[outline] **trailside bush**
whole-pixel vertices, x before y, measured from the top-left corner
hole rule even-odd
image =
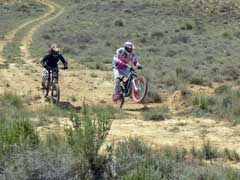
[[[73,124],[73,128],[66,129],[67,138],[68,142],[76,156],[86,159],[88,164],[89,168],[95,177],[100,176],[101,167],[104,162],[104,157],[98,154],[98,152],[104,141],[110,129],[112,121],[111,118],[113,114],[113,110],[109,108],[96,108],[98,107],[90,108],[84,104],[83,109],[81,114],[72,114],[71,120]]]
[[[149,146],[144,143],[143,139],[135,137],[130,137],[130,138],[118,143],[114,154],[116,162],[116,170],[119,178],[122,179],[132,180],[133,179],[149,179],[153,180],[164,179],[177,179],[181,180],[204,179],[212,179],[216,180],[229,179],[235,180],[240,178],[240,172],[237,170],[230,169],[218,166],[210,165],[204,165],[198,161],[186,161],[186,157],[194,151],[189,152],[185,149],[178,148],[162,148],[158,151],[154,150]],[[202,156],[198,158],[210,159],[215,158],[220,155],[219,152],[216,152],[209,142],[203,145],[202,149],[198,150],[194,150],[196,156],[200,155]]]
[[[0,122],[0,158],[14,151],[15,150],[23,150],[38,144],[39,142],[38,134],[35,131],[33,127],[29,121],[24,119],[19,119],[14,121],[2,120]]]

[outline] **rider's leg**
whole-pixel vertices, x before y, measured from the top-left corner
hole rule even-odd
[[[114,68],[113,70],[114,74],[114,87],[113,96],[113,100],[117,100],[118,97],[120,92],[120,78],[119,80],[120,76],[120,73],[118,69]]]
[[[121,69],[120,74],[126,77],[128,77],[130,73],[130,69],[128,68],[122,70]],[[132,82],[129,83],[131,83],[130,86],[130,88],[132,86]],[[129,96],[131,99],[131,93],[130,91],[130,96]],[[131,92],[131,88],[129,89]]]
[[[58,80],[59,70],[57,66],[56,69],[55,67],[52,73],[53,73],[54,82],[57,83],[58,83]]]

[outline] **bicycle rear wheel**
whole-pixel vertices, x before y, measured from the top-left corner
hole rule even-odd
[[[132,97],[135,102],[139,102],[143,101],[143,100],[145,97],[147,93],[148,85],[146,79],[143,77],[137,77],[139,78],[135,78],[133,81],[132,88],[131,94],[132,92]]]
[[[56,103],[55,104],[59,103],[60,99],[60,89],[58,84],[57,83],[53,83],[52,87],[51,96],[52,103]]]

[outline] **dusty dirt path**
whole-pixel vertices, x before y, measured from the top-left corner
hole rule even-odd
[[[234,126],[227,122],[217,122],[211,119],[191,117],[179,117],[174,115],[169,119],[162,121],[144,121],[142,113],[145,105],[131,103],[127,101],[123,111],[128,115],[123,115],[114,120],[111,129],[107,138],[107,142],[115,142],[131,136],[141,136],[146,141],[153,144],[154,146],[159,147],[166,145],[183,147],[188,148],[201,146],[204,140],[210,140],[212,144],[221,149],[227,148],[236,151],[240,154],[240,125]],[[35,24],[22,39],[21,44],[21,54],[24,61],[28,64],[22,67],[10,66],[10,69],[1,69],[0,74],[4,82],[0,86],[0,94],[7,89],[30,97],[30,108],[35,109],[41,107],[43,103],[35,100],[35,96],[39,96],[40,92],[37,88],[40,84],[40,67],[36,68],[35,60],[31,58],[29,47],[32,41],[32,37],[39,27],[52,20],[62,14],[64,9],[58,5],[47,0],[39,1],[49,7],[49,11],[41,17],[34,19],[23,24],[6,36],[5,40],[0,42],[0,62],[3,63],[6,61],[3,56],[3,49],[5,45],[13,40],[16,33],[25,27],[31,24]],[[61,102],[64,105],[76,107],[80,107],[85,99],[86,103],[97,104],[110,104],[110,100],[113,86],[112,75],[112,71],[107,71],[91,70],[76,63],[68,71],[62,72],[63,76],[60,77],[60,86],[62,91]],[[47,126],[39,128],[42,136],[50,131],[63,134],[65,124],[70,123],[63,119],[61,122],[51,124]],[[165,105],[171,106],[170,110],[174,111],[175,106],[181,107],[171,95],[165,103]],[[164,104],[148,104],[147,107],[159,107]],[[239,163],[235,166],[240,167]],[[74,60],[70,63],[74,64]]]
[[[22,59],[28,63],[32,63],[31,55],[30,52],[29,47],[32,42],[32,39],[35,32],[43,25],[55,19],[59,16],[64,13],[64,8],[55,3],[48,1],[41,1],[41,3],[49,7],[49,12],[42,16],[36,19],[32,20],[32,22],[30,23],[40,22],[32,28],[22,40],[20,50],[21,48],[21,55]],[[55,14],[53,17],[52,14]],[[56,12],[57,10],[57,14]]]

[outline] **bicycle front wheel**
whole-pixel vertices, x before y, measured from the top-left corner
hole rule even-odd
[[[143,101],[143,100],[145,97],[147,93],[148,86],[147,81],[144,77],[139,77],[134,79],[133,78],[132,88],[132,92],[131,90],[133,100],[136,102],[140,102]]]
[[[42,91],[45,98],[46,97],[47,97],[49,93],[49,87],[50,85],[49,81],[45,81],[43,87]]]
[[[51,97],[52,99],[52,103],[56,103],[55,104],[59,103],[60,99],[60,89],[58,84],[57,83],[53,83],[52,88]]]

